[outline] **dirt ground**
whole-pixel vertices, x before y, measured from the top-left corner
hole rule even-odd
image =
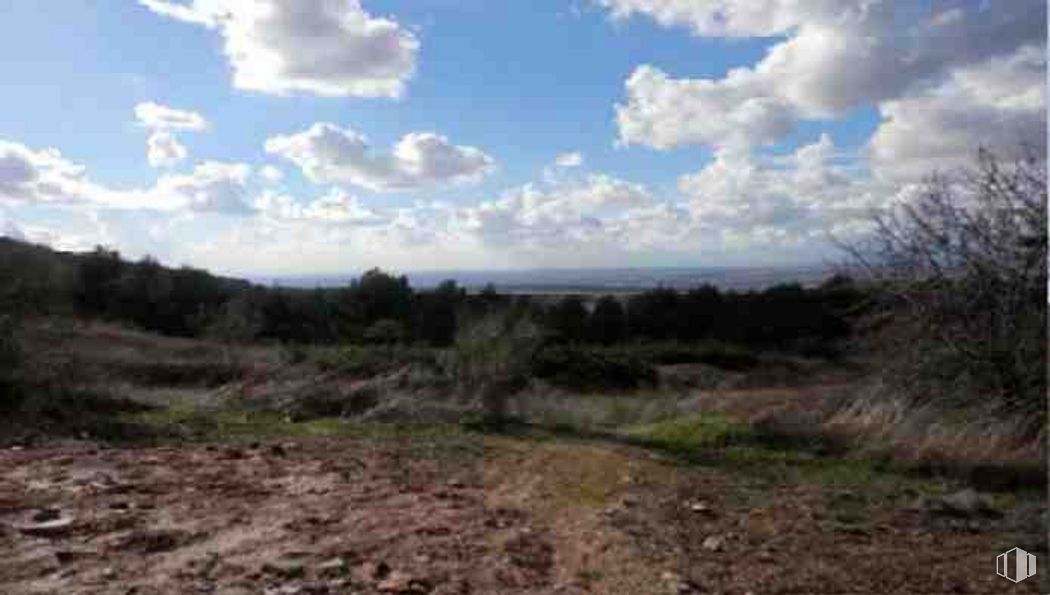
[[[995,554],[1018,545],[1045,557],[1038,507],[1014,501],[987,515],[937,515],[907,505],[920,494],[899,490],[892,496],[801,482],[784,482],[713,466],[685,466],[633,447],[570,439],[449,433],[445,435],[402,434],[377,438],[325,438],[169,447],[104,448],[87,442],[0,451],[0,592],[82,594],[541,593],[999,593],[1040,591],[1036,580],[1014,585],[995,575]]]
[[[712,593],[1036,593],[1042,585],[1033,578],[1015,586],[995,574],[995,555],[1018,546],[1046,560],[1045,496],[1034,491],[973,495],[947,506],[946,495],[967,494],[965,485],[943,480],[874,474],[869,465],[754,447],[711,446],[687,461],[652,447],[631,446],[607,433],[602,439],[521,430],[516,433],[474,433],[457,424],[398,425],[329,418],[299,424],[276,414],[222,410],[230,364],[221,345],[158,337],[102,325],[38,328],[31,349],[46,372],[157,408],[133,419],[152,420],[162,439],[116,446],[91,439],[57,442],[11,420],[0,419],[0,594],[254,594],[275,595],[407,593],[430,594],[604,593],[630,595]],[[575,398],[552,394],[532,402],[556,412],[635,419],[698,410],[707,401],[687,395],[712,383],[706,367],[682,380],[684,401],[667,403],[653,396]],[[278,394],[310,395],[344,380],[284,365],[277,349],[260,347],[237,355],[248,380],[231,386]],[[784,400],[779,378],[745,378],[720,396],[744,417]]]

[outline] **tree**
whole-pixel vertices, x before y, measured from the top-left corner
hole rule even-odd
[[[626,313],[619,299],[612,296],[604,296],[596,303],[593,311],[587,321],[586,335],[588,340],[606,345],[612,344],[626,339],[627,328]]]
[[[456,281],[446,280],[432,291],[418,295],[419,337],[431,344],[443,347],[451,344],[455,337],[457,326],[458,312],[465,297],[465,291],[457,286]]]
[[[582,299],[578,296],[566,296],[549,310],[547,318],[547,325],[559,339],[570,342],[577,342],[583,340],[588,314]]]
[[[409,321],[414,299],[414,293],[409,285],[406,276],[394,277],[378,269],[370,269],[361,278],[353,282],[351,288],[354,299],[358,301],[366,323],[372,323],[382,319],[391,319],[403,321]]]
[[[1040,419],[1045,408],[1046,302],[1047,272],[1046,163],[1035,151],[1025,151],[1018,158],[1007,160],[982,149],[975,164],[957,173],[930,177],[913,200],[874,217],[872,235],[864,241],[847,247],[859,272],[874,280],[881,291],[877,313],[881,321],[877,345],[888,380],[894,388],[916,400],[953,404],[979,404]]]
[[[118,282],[124,270],[124,264],[118,252],[109,250],[102,246],[96,246],[93,252],[87,254],[80,260],[77,270],[74,291],[74,302],[78,311],[89,316],[104,316],[113,314],[117,307],[115,300]]]

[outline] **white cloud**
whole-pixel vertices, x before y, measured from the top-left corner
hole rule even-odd
[[[188,155],[188,151],[171,132],[163,130],[158,130],[150,134],[147,140],[147,161],[153,168],[170,168],[185,160]]]
[[[0,237],[5,237],[16,240],[26,241],[27,237],[25,233],[17,223],[11,219],[0,217]]]
[[[270,184],[276,184],[284,180],[284,175],[283,171],[276,167],[271,165],[266,165],[260,169],[259,173],[263,180]]]
[[[792,110],[783,101],[757,92],[753,76],[744,71],[736,71],[722,81],[673,79],[655,67],[644,65],[637,68],[626,82],[628,102],[616,107],[621,142],[625,144],[642,144],[658,149],[668,149],[687,144],[761,144],[773,142],[788,132],[793,124]]]
[[[972,161],[975,148],[980,146],[1000,152],[1014,150],[1023,141],[1045,153],[1047,119],[1046,104],[1046,56],[1044,48],[1026,45],[1010,56],[994,58],[980,64],[958,70],[942,84],[915,95],[883,103],[879,108],[884,119],[867,146],[875,173],[882,177],[899,180],[916,180],[936,170],[950,170]]]
[[[581,167],[584,162],[584,158],[581,152],[569,152],[558,155],[555,159],[555,165],[564,168],[570,168]]]
[[[372,225],[387,221],[388,217],[364,206],[358,198],[338,189],[333,189],[327,194],[311,202],[303,204],[291,196],[269,192],[264,192],[255,203],[256,210],[265,217],[277,220],[310,221],[321,223],[353,225]]]
[[[758,0],[600,0],[619,19],[642,13],[667,26],[686,26],[699,36],[785,36],[770,47],[764,58],[752,66],[730,70],[723,78],[676,80],[652,65],[640,65],[626,82],[627,102],[616,107],[621,142],[665,149],[688,144],[765,144],[780,140],[798,119],[838,118],[857,106],[899,101],[921,95],[944,79],[983,61],[1005,56],[1030,43],[1045,47],[1046,2],[1039,0],[1018,0],[985,8],[957,0],[937,4],[939,9],[909,0]]]
[[[140,125],[151,130],[178,130],[201,131],[206,130],[209,126],[208,122],[201,114],[191,111],[176,109],[153,102],[143,102],[136,105],[134,111]]]
[[[135,112],[139,125],[151,131],[147,141],[147,161],[153,168],[171,168],[187,158],[188,151],[172,131],[178,130],[193,131],[202,131],[208,129],[210,123],[199,113],[173,108],[153,102],[144,102],[136,105]]]
[[[801,146],[789,156],[773,158],[757,155],[747,148],[729,147],[716,151],[716,158],[698,173],[680,177],[679,189],[687,198],[691,217],[703,232],[721,238],[722,245],[732,245],[745,250],[755,250],[767,246],[821,246],[829,234],[845,237],[844,231],[861,227],[869,221],[872,210],[886,206],[895,192],[894,187],[881,185],[867,177],[853,174],[849,163],[838,164],[835,145],[826,134],[816,142]]]
[[[20,144],[0,139],[0,200],[17,203],[26,202],[43,202],[48,203],[74,201],[90,187],[84,175],[84,168],[64,158],[58,150],[48,149],[37,151]]]
[[[152,189],[147,191],[146,195],[154,205],[172,205],[176,208],[199,212],[212,212],[230,214],[246,214],[250,209],[247,203],[248,181],[252,171],[248,165],[214,162],[206,162],[197,166],[191,174],[179,175],[167,175],[160,178]]]
[[[178,175],[170,174],[160,177],[153,186],[147,188],[115,189],[94,182],[86,176],[84,167],[70,161],[55,149],[35,150],[18,143],[0,140],[0,201],[16,205],[37,204],[77,205],[98,208],[127,209],[146,209],[172,212],[177,211],[218,212],[229,214],[245,214],[250,210],[247,204],[251,168],[245,164],[210,162],[199,164],[191,173]]]
[[[413,34],[391,19],[372,17],[357,0],[193,0],[189,4],[170,0],[139,0],[140,4],[165,17],[218,30],[223,37],[225,54],[233,70],[233,85],[239,89],[277,94],[304,92],[325,96],[398,97],[415,71],[419,42]]]
[[[329,123],[316,123],[308,130],[288,136],[276,136],[266,141],[266,152],[282,156],[299,166],[307,177],[316,183],[331,183],[350,184],[378,192],[415,190],[448,184],[474,182],[491,170],[495,160],[475,147],[452,145],[444,136],[422,132],[407,134],[394,146],[390,154],[375,154],[364,136],[350,129],[342,129]]]

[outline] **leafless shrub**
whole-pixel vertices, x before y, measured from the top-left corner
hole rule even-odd
[[[534,322],[526,316],[517,316],[510,312],[492,313],[468,325],[458,333],[453,350],[453,363],[454,375],[462,390],[479,395],[482,414],[494,419],[505,417],[508,397],[528,382],[530,359],[540,343],[541,337],[540,330]]]
[[[1037,433],[1044,427],[1045,389],[1047,253],[1046,164],[1037,151],[1024,149],[1018,157],[1007,160],[988,151],[980,151],[975,164],[962,171],[930,177],[912,199],[874,217],[874,231],[864,243],[848,247],[856,267],[875,281],[879,299],[872,322],[883,383],[894,398],[905,398],[917,407],[933,404],[954,408],[976,406],[999,415],[1025,415],[1030,421],[1024,432]]]

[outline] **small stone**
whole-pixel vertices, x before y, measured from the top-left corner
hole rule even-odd
[[[690,510],[695,513],[709,514],[713,513],[712,509],[704,502],[697,502],[690,505]]]
[[[384,592],[403,593],[408,591],[411,580],[410,576],[399,571],[394,571],[390,576],[377,585],[378,590]]]
[[[44,537],[51,538],[64,536],[70,533],[73,528],[73,519],[68,517],[30,525],[19,526],[18,530],[25,535],[37,537]]]
[[[106,579],[110,580],[116,577],[116,572],[112,567],[108,567],[102,570],[101,576]]]
[[[31,518],[34,523],[44,523],[57,520],[61,517],[61,512],[59,509],[51,508],[43,508],[34,513]]]
[[[305,570],[302,564],[297,562],[283,561],[265,563],[262,567],[262,571],[267,574],[278,576],[287,579],[293,579],[302,578],[305,574]]]
[[[79,549],[62,549],[55,552],[56,559],[60,564],[67,565],[79,560],[97,555],[97,552],[93,550]]]
[[[381,592],[412,594],[416,594],[420,595],[428,593],[432,590],[429,584],[424,581],[416,579],[405,573],[398,571],[394,571],[387,579],[379,583],[377,589]]]
[[[345,575],[348,570],[348,565],[345,559],[341,558],[334,558],[320,564],[317,568],[319,575],[326,577],[332,577]]]
[[[714,535],[706,537],[701,546],[708,551],[717,552],[722,550],[725,542],[725,538],[721,536],[715,536]]]
[[[977,492],[970,487],[947,495],[921,499],[913,508],[939,515],[965,518],[980,516],[998,517],[1002,513],[995,508],[989,496]]]

